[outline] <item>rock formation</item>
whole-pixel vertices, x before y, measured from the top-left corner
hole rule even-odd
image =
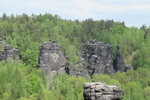
[[[133,66],[130,64],[126,64],[125,68],[125,72],[130,71],[128,70],[133,70]]]
[[[65,69],[67,74],[71,75],[72,76],[76,76],[89,77],[88,72],[83,68],[77,68],[79,69],[75,68],[67,67]]]
[[[89,40],[91,41],[87,41],[83,47],[83,55],[82,55],[85,61],[87,61],[88,64],[87,67],[88,70],[90,75],[95,74],[93,73],[105,74],[114,73],[115,71],[113,65],[113,61],[112,48],[109,44],[102,42],[101,42],[94,40]]]
[[[50,79],[53,75],[54,74],[58,74],[64,72],[65,59],[62,52],[61,52],[59,44],[55,41],[51,41],[53,42],[46,42],[41,45],[40,55],[39,60],[39,68],[43,69],[46,76],[47,75]]]
[[[19,50],[15,48],[11,47],[13,46],[7,45],[3,47],[5,48],[3,49],[5,50],[1,51],[0,56],[0,61],[4,60],[8,60],[6,59],[11,58],[15,61],[19,60]]]
[[[125,64],[122,56],[120,51],[120,47],[119,46],[115,47],[117,48],[116,56],[114,62],[114,67],[117,72],[124,72],[125,70],[126,65]]]
[[[81,62],[74,65],[70,62],[68,57],[66,57],[66,61],[65,68],[66,73],[72,76],[76,76],[89,77],[89,74],[85,68],[85,66],[86,66],[84,62]]]
[[[78,64],[73,65],[69,60],[69,58],[65,60],[65,58],[62,53],[59,45],[56,41],[43,43],[41,47],[39,61],[39,67],[43,69],[45,73],[49,78],[50,80],[53,75],[54,74],[58,74],[64,72],[68,73],[70,75],[74,76],[78,76],[89,77],[89,74],[91,77],[94,73],[103,74],[108,74],[116,72],[121,72],[132,69],[128,66],[125,66],[125,64],[122,56],[120,52],[119,47],[117,47],[117,50],[115,60],[112,53],[112,48],[109,44],[102,42],[101,42],[94,40],[89,40],[91,41],[87,41],[83,46],[82,59]]]
[[[123,90],[115,85],[107,85],[103,83],[99,82],[94,82],[96,83],[92,82],[94,83],[85,83],[84,86],[84,93],[83,91],[84,100],[121,100],[123,96]]]

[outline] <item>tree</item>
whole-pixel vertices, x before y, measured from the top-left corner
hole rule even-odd
[[[126,84],[128,81],[128,79],[125,72],[120,72],[113,74],[112,77],[113,78],[117,80],[122,84]]]
[[[143,89],[143,93],[146,100],[150,100],[150,94],[149,96],[150,92],[150,87],[147,87]]]
[[[3,13],[2,18],[2,20],[7,20],[7,16],[6,13]]]
[[[141,87],[135,82],[128,82],[125,86],[124,91],[125,91],[123,100],[144,100],[144,98]]]

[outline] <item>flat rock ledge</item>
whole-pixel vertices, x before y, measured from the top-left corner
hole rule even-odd
[[[93,82],[91,83],[84,83],[84,93],[83,91],[84,100],[121,100],[123,96],[123,90],[117,86],[115,85],[107,85],[103,83],[99,82]]]

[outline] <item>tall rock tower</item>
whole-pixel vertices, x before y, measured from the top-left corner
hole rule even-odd
[[[87,60],[88,65],[87,68],[89,72],[90,75],[93,75],[95,73],[101,74],[105,74],[114,73],[115,71],[113,65],[113,61],[112,48],[109,44],[102,42],[101,42],[94,40],[89,40],[91,41],[87,41],[84,46],[83,49],[83,57],[86,62]]]
[[[50,42],[46,42],[41,45],[40,53],[39,62],[39,68],[43,69],[46,76],[48,76],[49,81],[52,77],[53,75],[54,74],[58,74],[64,72],[65,58],[63,54],[60,49],[61,48],[59,44],[58,45],[57,41],[54,41]]]

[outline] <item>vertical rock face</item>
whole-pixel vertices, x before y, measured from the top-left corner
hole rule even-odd
[[[4,49],[5,50],[1,52],[0,57],[0,61],[4,60],[8,60],[6,59],[11,58],[15,61],[19,60],[19,53],[18,49],[14,48],[13,47],[8,45],[9,46],[5,46]]]
[[[120,47],[118,45],[117,48],[116,57],[114,61],[114,66],[115,70],[120,72],[124,72],[125,70],[126,65],[125,64],[122,56],[120,51]]]
[[[91,41],[87,41],[84,46],[83,49],[83,58],[87,61],[88,65],[87,68],[89,72],[90,76],[91,75],[95,73],[104,74],[106,73],[107,74],[115,72],[114,68],[113,67],[113,60],[112,49],[110,45],[106,43],[97,41],[95,40],[89,40]]]
[[[84,100],[121,100],[123,96],[123,90],[115,85],[107,85],[100,82],[94,82],[96,83],[92,82],[94,83],[85,83],[84,86],[84,90],[83,97],[84,95]]]
[[[39,61],[39,67],[43,69],[46,75],[52,76],[52,72],[56,73],[57,74],[61,73],[64,69],[63,70],[65,63],[65,59],[61,51],[60,52],[60,47],[58,43],[55,41],[51,42],[47,42],[42,44],[41,47]]]

